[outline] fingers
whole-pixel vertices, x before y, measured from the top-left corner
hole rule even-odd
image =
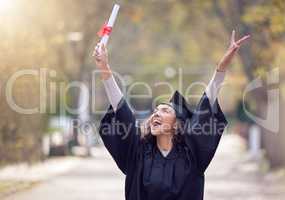
[[[226,54],[228,56],[232,55],[236,52],[237,52],[240,47],[241,46],[236,45],[232,47],[231,47]]]
[[[107,50],[104,44],[100,43],[96,43],[98,44],[95,46],[94,52],[95,56],[97,53],[99,55],[108,53],[107,52]]]
[[[100,54],[99,51],[99,43],[97,43],[92,54],[92,56],[98,56]]]
[[[101,49],[104,54],[105,52],[106,54],[107,50],[104,44],[102,42],[101,47]]]
[[[242,43],[246,40],[250,38],[250,35],[247,35],[243,37],[235,43],[238,45],[242,45],[240,44]]]
[[[235,30],[232,31],[231,40],[231,45],[234,44],[235,40]]]
[[[107,50],[104,44],[100,43],[96,43],[98,44],[96,45],[92,54],[92,56],[101,56],[105,54],[107,54]]]
[[[250,35],[247,35],[243,37],[237,41],[235,41],[235,30],[233,30],[232,33],[231,38],[231,42],[229,50],[230,52],[228,53],[232,53],[237,51],[240,47],[243,42],[250,38]]]
[[[235,45],[234,49],[233,47],[233,52],[235,52],[239,50],[240,46],[241,45]]]

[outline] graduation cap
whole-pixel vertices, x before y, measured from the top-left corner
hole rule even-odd
[[[164,103],[161,104],[166,104],[170,106],[175,110],[176,116],[178,118],[184,121],[192,117],[193,113],[191,110],[191,106],[187,103],[186,99],[184,98],[182,94],[181,94],[176,90],[172,96],[169,101],[169,103],[164,102]]]

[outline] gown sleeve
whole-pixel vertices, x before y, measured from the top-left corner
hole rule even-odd
[[[208,96],[207,89],[203,94],[191,118],[186,136],[186,143],[193,151],[195,159],[196,157],[197,166],[198,170],[203,173],[206,170],[214,155],[218,146],[220,139],[224,130],[228,123],[223,112],[222,111],[217,98],[213,99],[209,99]],[[213,87],[210,84],[208,87],[209,88]]]
[[[122,96],[117,107],[115,111],[112,105],[110,105],[107,111],[103,117],[101,121],[99,129],[99,133],[102,139],[105,146],[115,161],[117,165],[124,174],[127,174],[128,168],[135,163],[134,161],[140,138],[139,134],[139,130],[136,126],[136,119],[125,98]]]

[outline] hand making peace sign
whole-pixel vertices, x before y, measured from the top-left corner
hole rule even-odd
[[[250,35],[247,35],[236,41],[235,40],[235,30],[233,30],[232,33],[231,38],[230,45],[228,49],[225,54],[220,61],[217,68],[218,71],[225,71],[229,64],[230,64],[233,57],[240,47],[242,43],[246,41],[246,40],[250,38]]]

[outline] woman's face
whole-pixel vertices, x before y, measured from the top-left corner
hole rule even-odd
[[[151,134],[155,136],[156,136],[164,134],[174,134],[174,128],[176,121],[176,117],[175,110],[170,106],[166,104],[161,104],[157,106],[154,111],[150,118],[150,124]]]

